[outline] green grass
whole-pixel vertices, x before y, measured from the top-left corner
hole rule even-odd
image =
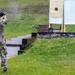
[[[40,24],[48,24],[48,10],[49,0],[12,0],[14,1],[6,0],[8,1],[4,0],[0,0],[0,2],[1,8],[5,8],[3,10],[6,8],[9,8],[8,5],[10,5],[10,8],[14,7],[14,10],[13,8],[11,11],[11,12],[14,11],[15,8],[15,11],[16,12],[14,14],[10,13],[7,13],[8,21],[8,23],[5,27],[5,33],[4,31],[5,35],[5,38],[8,39],[10,38],[19,36],[29,34],[37,30],[34,29],[34,27]],[[16,7],[16,3],[15,5],[16,2],[19,9],[20,8],[22,7],[22,9],[18,11],[20,13],[16,13],[17,12],[15,7]],[[10,3],[14,3],[14,5],[14,6],[12,6],[13,4]],[[6,10],[8,11],[9,9]]]
[[[67,38],[69,39],[65,38],[61,38],[61,39],[38,39],[31,45],[29,47],[26,52],[26,53],[23,54],[9,60],[8,59],[8,64],[10,73],[7,75],[17,75],[15,74],[22,75],[75,75],[75,49],[74,51],[75,47],[75,39]],[[1,75],[6,75],[1,72],[3,71],[0,71]]]
[[[75,32],[75,25],[71,25],[69,26],[70,25],[66,26],[66,31],[69,32]]]
[[[74,51],[75,47],[75,38],[61,38],[59,39],[38,39],[31,45],[29,47],[25,52],[24,54],[20,55],[10,59],[7,61],[9,69],[9,73],[8,75],[75,75],[75,49]],[[16,16],[12,18],[9,16],[12,16],[8,14],[9,20],[8,18],[8,23],[5,27],[5,38],[8,39],[10,38],[19,36],[29,34],[34,31],[36,31],[33,27],[38,25],[41,24],[48,24],[48,7],[47,8],[46,10],[46,5],[48,6],[49,2],[49,0],[14,0],[11,2],[17,2],[19,6],[20,7],[27,8],[26,10],[22,10],[22,12],[18,14],[16,14]],[[8,8],[10,4],[11,1],[9,0],[0,0],[0,7],[3,8]],[[67,31],[75,31],[74,27],[66,27],[68,28]],[[1,75],[7,75],[5,74],[3,73],[1,69],[0,72]]]
[[[16,3],[17,4],[21,7],[29,6],[38,5],[42,5],[43,4],[48,5],[49,4],[49,0],[0,0],[0,8],[8,8],[12,5],[9,4],[13,3],[12,4]],[[16,6],[15,4],[14,6]]]
[[[5,38],[7,39],[18,36],[29,34],[34,31],[36,31],[34,27],[40,24],[47,24],[48,22],[48,17],[46,15],[42,14],[34,14],[34,17],[33,14],[24,14],[26,15],[22,15],[18,17],[17,15],[16,18],[13,18],[9,20],[7,25],[5,27]],[[20,14],[19,13],[19,15],[20,15]],[[14,20],[13,21],[13,19],[14,19]]]

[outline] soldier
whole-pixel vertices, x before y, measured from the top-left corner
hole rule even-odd
[[[0,52],[1,62],[1,66],[4,72],[7,72],[7,70],[6,57],[7,53],[6,48],[6,43],[4,39],[4,26],[7,22],[6,14],[4,14],[4,13],[0,11]]]

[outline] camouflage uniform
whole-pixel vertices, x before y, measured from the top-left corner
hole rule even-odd
[[[6,57],[7,53],[6,48],[6,43],[4,39],[4,24],[1,18],[0,19],[0,52],[1,62],[1,66],[4,72],[5,71],[7,70]]]

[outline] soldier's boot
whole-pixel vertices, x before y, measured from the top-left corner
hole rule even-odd
[[[8,66],[7,68],[6,59],[3,60],[2,58],[1,66],[3,70],[3,72],[7,72]]]
[[[6,62],[6,55],[7,55],[5,51],[7,50],[4,49],[2,50],[1,51],[1,66],[4,72],[6,72],[8,68]]]

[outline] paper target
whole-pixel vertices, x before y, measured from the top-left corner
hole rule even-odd
[[[50,17],[53,18],[62,18],[63,14],[63,0],[59,1],[60,0],[50,0]]]

